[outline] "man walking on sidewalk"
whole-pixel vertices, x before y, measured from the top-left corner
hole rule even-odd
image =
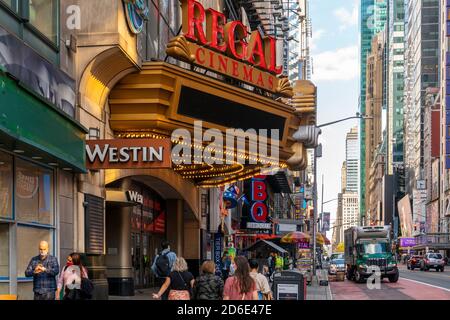
[[[155,257],[153,264],[151,268],[156,277],[156,286],[161,287],[169,276],[173,268],[173,266],[177,258],[176,254],[170,250],[170,246],[168,241],[163,241],[161,245],[162,250],[159,255]],[[161,295],[161,300],[168,300],[168,290]]]

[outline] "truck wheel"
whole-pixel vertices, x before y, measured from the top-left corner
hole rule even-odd
[[[392,275],[391,274],[388,278],[391,283],[396,283],[398,281],[399,277],[399,273],[397,272],[396,274]]]
[[[359,270],[356,270],[355,273],[355,281],[356,283],[360,283],[364,282],[364,277],[360,274]]]

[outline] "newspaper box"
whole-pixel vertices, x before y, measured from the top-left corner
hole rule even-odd
[[[287,271],[275,272],[273,276],[273,284],[274,300],[306,300],[306,280],[303,274],[298,271],[294,270],[285,270]]]

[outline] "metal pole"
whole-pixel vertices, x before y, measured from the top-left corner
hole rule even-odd
[[[313,214],[313,225],[312,223],[313,231],[313,269],[312,267],[313,272],[313,276],[316,276],[316,237],[317,215],[317,148],[318,147],[314,148],[314,175],[313,196],[313,205],[314,209]]]
[[[323,220],[323,214],[324,196],[324,175],[322,175],[322,183],[321,200],[321,207],[319,225],[319,230],[321,231],[323,227],[322,218]]]

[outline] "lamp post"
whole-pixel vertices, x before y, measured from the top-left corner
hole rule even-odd
[[[316,255],[317,241],[316,237],[317,221],[317,157],[317,144],[314,150],[314,186],[313,190],[314,190],[313,194],[314,200],[313,204],[314,208],[313,215],[313,271],[313,276],[316,276]],[[373,117],[356,113],[356,115],[338,120],[319,125],[315,127],[319,129],[320,134],[321,132],[321,128],[325,127],[342,122],[352,119],[362,119],[366,120],[369,119],[373,119]]]

